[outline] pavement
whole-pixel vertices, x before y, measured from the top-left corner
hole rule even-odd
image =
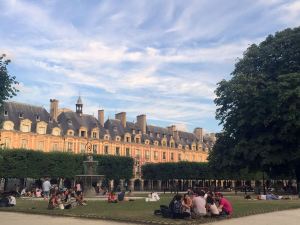
[[[133,225],[133,223],[123,223],[111,221],[99,220],[84,219],[68,217],[55,216],[37,215],[20,213],[10,212],[0,212],[0,224],[3,225],[60,225],[98,225],[107,225],[105,224],[114,225]],[[211,223],[205,223],[208,225],[271,225],[299,225],[300,217],[300,208],[295,210],[290,210],[274,212],[233,219],[228,219]]]

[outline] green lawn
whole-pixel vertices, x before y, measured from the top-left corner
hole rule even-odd
[[[155,209],[159,209],[159,205],[164,204],[168,205],[171,198],[169,194],[165,196],[158,202],[153,202],[147,203],[143,200],[136,200],[132,202],[123,202],[115,204],[110,204],[103,201],[88,201],[88,206],[83,206],[68,210],[47,210],[47,201],[40,201],[20,199],[17,200],[17,206],[13,208],[0,208],[1,210],[43,214],[56,215],[96,218],[144,223],[165,224],[179,224],[202,223],[211,221],[210,219],[192,220],[191,221],[166,219],[152,214]],[[300,200],[290,200],[268,201],[245,200],[240,196],[228,196],[228,199],[232,202],[234,209],[234,217],[239,217],[256,214],[280,210],[300,208]]]

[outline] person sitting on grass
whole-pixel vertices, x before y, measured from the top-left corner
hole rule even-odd
[[[124,201],[125,197],[125,191],[121,191],[118,195],[118,199],[119,203],[120,201]]]
[[[84,206],[88,204],[86,202],[83,198],[83,194],[81,191],[80,193],[75,195],[76,201],[78,204],[79,205]]]
[[[170,206],[171,214],[173,219],[178,219],[183,218],[182,213],[182,196],[179,194],[177,194],[177,196],[176,194],[171,202],[169,208]]]
[[[205,201],[204,196],[205,194],[203,190],[199,191],[197,189],[196,194],[197,196],[193,198],[193,204],[192,217],[195,218],[201,217],[205,216],[207,212],[206,211],[206,207],[205,209],[206,203],[206,199]]]
[[[206,206],[208,214],[212,217],[218,217],[219,215],[220,214],[218,209],[212,196],[210,195],[208,195],[206,201]]]
[[[183,217],[190,218],[191,216],[192,201],[189,195],[190,194],[184,194],[183,200],[182,203],[182,209]]]
[[[218,209],[220,213],[221,216],[227,216],[225,217],[230,218],[232,216],[233,210],[231,203],[225,198],[223,196],[221,193],[217,193],[216,195],[216,199],[219,203]]]
[[[113,191],[109,193],[108,198],[108,203],[117,203],[117,201],[118,201],[116,196],[114,192]]]
[[[52,194],[49,200],[48,205],[48,209],[52,209],[50,210],[57,208],[59,204],[58,201],[57,195],[56,194]]]

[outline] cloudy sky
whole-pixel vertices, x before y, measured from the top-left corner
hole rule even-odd
[[[251,43],[258,43],[268,35],[283,29],[300,25],[300,1],[274,0],[219,0],[186,0],[170,1],[166,0],[104,1],[62,0],[28,1],[2,0],[0,4],[0,53],[6,53],[12,61],[9,67],[9,72],[18,78],[20,92],[14,100],[42,106],[49,108],[49,98],[59,99],[60,106],[73,109],[78,95],[82,96],[84,103],[84,112],[96,115],[99,108],[105,109],[106,116],[113,117],[116,112],[126,111],[129,122],[135,120],[135,116],[143,113],[147,115],[148,123],[164,126],[176,124],[182,129],[192,130],[199,126],[210,132],[216,132],[222,129],[214,118],[215,108],[213,101],[215,97],[214,90],[218,81],[229,78],[237,59]]]

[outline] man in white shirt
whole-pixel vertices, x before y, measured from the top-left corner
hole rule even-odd
[[[204,191],[198,191],[196,192],[197,196],[193,198],[193,213],[194,217],[205,216],[207,214],[206,207],[206,200],[204,199],[204,195],[205,195]]]
[[[49,178],[46,178],[42,185],[44,197],[44,199],[48,199],[49,197],[51,186],[51,184],[49,180],[47,179]]]

